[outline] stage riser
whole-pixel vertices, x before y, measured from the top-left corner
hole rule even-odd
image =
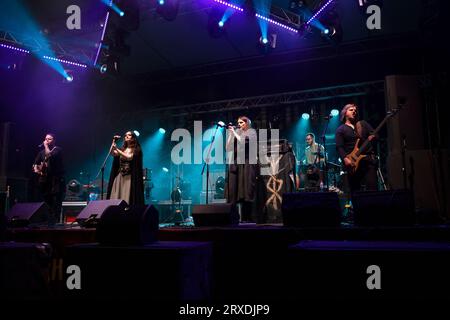
[[[49,283],[49,268],[51,260],[51,247],[49,244],[37,243],[0,243],[0,299],[14,300],[18,299],[25,300],[48,299],[52,297],[52,294]]]
[[[367,242],[361,247],[354,247],[352,241],[340,242],[333,242],[323,247],[314,245],[322,241],[309,241],[310,245],[297,245],[290,248],[287,266],[289,266],[287,283],[286,299],[375,299],[432,298],[450,298],[450,278],[449,271],[450,244],[445,245],[432,243],[425,244],[403,243],[396,242],[385,243],[374,249],[374,242]],[[368,288],[367,281],[374,273],[373,269],[367,269],[371,266],[379,267],[379,278],[380,290]],[[377,282],[372,278],[369,282],[373,284]]]
[[[160,242],[146,246],[130,247],[107,247],[94,244],[75,245],[66,249],[65,265],[78,265],[82,271],[81,284],[82,290],[66,290],[66,297],[72,299],[128,299],[151,300],[205,300],[211,298],[211,277],[212,245],[207,243],[179,242]]]
[[[410,293],[413,297],[421,293],[414,289],[408,279],[420,279],[413,283],[426,292],[431,287],[439,289],[449,287],[444,271],[449,270],[447,250],[405,253],[395,249],[378,252],[373,250],[366,254],[362,251],[347,253],[343,250],[334,250],[328,255],[322,252],[299,252],[290,247],[305,239],[329,240],[344,243],[351,241],[366,241],[370,243],[382,240],[397,241],[434,241],[450,243],[450,228],[445,226],[412,228],[291,228],[272,226],[243,226],[236,227],[166,228],[158,231],[158,239],[164,243],[175,241],[181,247],[180,253],[156,251],[158,243],[151,245],[153,252],[148,252],[141,246],[130,250],[125,247],[111,247],[100,249],[92,245],[70,245],[95,241],[95,229],[51,230],[19,229],[9,230],[7,240],[51,243],[53,248],[51,265],[62,260],[65,267],[72,264],[80,265],[82,273],[82,290],[78,292],[66,292],[65,279],[51,279],[50,288],[57,288],[55,298],[67,294],[67,298],[106,297],[131,291],[131,298],[157,300],[188,296],[181,290],[187,286],[194,286],[193,298],[201,296],[197,289],[205,280],[192,270],[199,269],[204,276],[208,276],[209,297],[218,300],[240,299],[244,301],[251,299],[255,300],[302,299],[306,297],[338,296],[373,298],[395,297]],[[382,293],[366,293],[363,286],[368,276],[365,272],[368,265],[379,264],[382,270]],[[210,258],[200,253],[191,256],[182,245],[193,241],[210,242]],[[118,282],[117,287],[111,288],[111,279]],[[187,277],[193,281],[189,285],[184,282]],[[443,278],[442,285],[433,280]],[[428,273],[433,278],[425,278]],[[205,271],[210,262],[209,271]],[[170,293],[165,287],[171,287]],[[201,252],[194,246],[194,251]],[[179,277],[182,272],[186,277]],[[154,289],[141,289],[146,287]]]

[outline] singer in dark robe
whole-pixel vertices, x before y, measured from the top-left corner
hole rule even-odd
[[[64,166],[63,164],[62,149],[54,143],[56,143],[55,135],[51,133],[47,133],[43,142],[41,145],[44,149],[39,152],[36,157],[33,166],[33,171],[38,175],[38,187],[44,201],[49,207],[49,213],[48,222],[49,226],[53,226],[57,221],[60,215],[62,207],[62,203],[65,193]]]
[[[253,213],[253,203],[256,197],[256,188],[258,168],[257,159],[257,135],[255,130],[251,128],[251,120],[245,116],[238,117],[238,129],[230,126],[227,140],[226,148],[228,160],[227,183],[225,190],[225,196],[228,203],[241,204],[241,222],[250,222],[255,220],[255,216]]]
[[[113,141],[111,152],[114,158],[108,186],[107,199],[120,199],[124,200],[130,205],[144,205],[144,193],[143,170],[143,156],[141,147],[134,132],[129,131],[125,133],[123,146],[121,148],[117,147],[115,141]]]

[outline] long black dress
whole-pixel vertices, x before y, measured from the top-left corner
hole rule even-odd
[[[129,199],[129,205],[144,205],[144,194],[143,171],[143,157],[142,152],[140,148],[136,148],[133,153],[133,157],[129,163],[129,169],[131,177],[131,185]],[[107,199],[110,199],[112,189],[113,185],[115,179],[118,174],[122,174],[120,171],[120,157],[115,155],[113,162],[110,176],[108,186]]]
[[[258,170],[258,165],[256,162],[256,154],[254,158],[250,158],[249,145],[249,141],[257,142],[256,135],[256,131],[252,129],[248,129],[247,131],[237,130],[237,134],[244,139],[245,143],[238,143],[236,138],[234,140],[233,163],[228,164],[227,177],[227,182],[225,190],[225,195],[227,202],[235,204],[239,202],[243,204],[241,211],[242,215],[241,219],[247,221],[254,220],[252,209],[252,202],[254,202],[256,197],[256,190]],[[237,160],[238,158],[238,149],[245,153],[245,163],[239,164]],[[241,148],[245,148],[245,150],[239,149]]]

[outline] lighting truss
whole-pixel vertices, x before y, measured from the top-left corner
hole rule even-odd
[[[268,107],[276,105],[291,105],[301,103],[308,101],[318,101],[341,98],[360,96],[366,95],[370,92],[384,92],[385,88],[385,82],[381,80],[377,81],[367,82],[322,88],[297,91],[276,94],[217,101],[205,103],[180,106],[169,106],[151,109],[152,110],[139,111],[143,113],[165,113],[169,112],[175,116],[184,116],[188,114],[195,114],[210,113],[237,110],[243,109]],[[177,110],[177,112],[172,111]]]
[[[95,59],[92,55],[81,49],[76,49],[68,48],[68,46],[64,46],[60,43],[53,41],[47,39],[45,44],[41,41],[34,37],[6,30],[0,30],[0,43],[3,47],[8,48],[30,54],[41,56],[45,59],[49,59],[58,61],[64,63],[82,67],[86,67],[89,64]],[[48,47],[52,47],[52,51],[47,50]],[[56,57],[51,57],[52,52]],[[86,63],[79,63],[84,62]]]

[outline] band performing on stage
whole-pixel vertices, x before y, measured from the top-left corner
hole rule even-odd
[[[42,302],[42,306],[72,305],[70,311],[106,300],[121,301],[101,310],[118,307],[136,301],[150,317],[179,318],[223,317],[283,319],[302,314],[309,301],[318,299],[320,310],[330,310],[328,300],[353,301],[369,300],[373,307],[385,298],[450,298],[450,162],[450,129],[447,118],[450,82],[447,50],[449,1],[439,0],[291,0],[287,1],[185,0],[18,0],[1,2],[0,24],[0,301],[21,300]],[[286,317],[276,314],[287,306],[293,311]]]
[[[326,149],[324,145],[316,142],[316,134],[310,131],[304,135],[305,146],[303,150],[294,150],[293,145],[299,145],[300,141],[272,140],[265,150],[265,155],[261,153],[264,148],[258,141],[258,129],[253,128],[251,119],[247,116],[240,116],[237,120],[237,125],[223,125],[227,130],[225,149],[226,157],[232,161],[225,165],[226,171],[223,189],[223,197],[226,202],[238,207],[241,222],[282,222],[281,212],[283,192],[337,192],[346,204],[350,203],[353,192],[364,190],[371,191],[378,190],[377,172],[378,158],[375,152],[377,135],[369,123],[359,119],[358,105],[347,103],[340,112],[339,120],[342,124],[335,129],[335,140],[327,144],[335,146],[336,156],[335,162],[331,161],[329,154],[334,148]],[[143,161],[146,152],[152,152],[142,148],[134,131],[127,131],[123,138],[123,146],[119,148],[116,143],[122,136],[114,135],[110,150],[110,154],[113,158],[107,190],[106,199],[120,199],[131,205],[141,205],[152,200],[146,185],[149,180],[154,188],[148,173],[153,171],[143,167]],[[55,135],[48,133],[41,145],[43,149],[36,158],[33,167],[43,199],[50,207],[49,224],[53,225],[60,216],[61,205],[65,191],[64,180],[64,171],[61,148],[55,145]],[[183,181],[183,185],[174,186],[179,196],[172,200],[181,204],[184,194],[183,186],[190,181],[178,175],[177,181]],[[263,174],[261,168],[268,169],[269,174]],[[276,150],[277,157],[268,150]],[[261,156],[267,161],[262,165]],[[87,186],[95,185],[89,181]],[[269,149],[274,145],[277,149]]]

